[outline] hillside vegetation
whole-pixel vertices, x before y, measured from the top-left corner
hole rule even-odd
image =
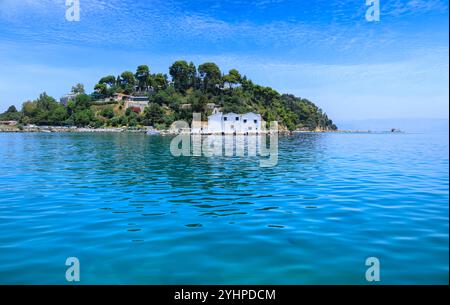
[[[271,88],[255,84],[233,68],[225,75],[215,63],[205,63],[197,67],[191,62],[177,61],[169,67],[169,76],[161,73],[152,74],[148,65],[140,65],[135,72],[127,71],[118,76],[109,75],[101,78],[91,94],[86,94],[83,84],[78,84],[71,89],[75,97],[65,105],[58,103],[54,98],[43,92],[36,100],[25,102],[19,112],[13,105],[0,116],[0,120],[16,120],[23,124],[50,125],[58,126],[67,125],[98,127],[107,126],[154,126],[160,129],[168,128],[172,122],[179,120],[192,121],[192,112],[200,112],[205,121],[212,111],[208,105],[214,103],[224,112],[246,113],[251,111],[261,114],[265,121],[278,121],[281,127],[291,130],[333,130],[338,129],[324,112],[311,101],[288,94],[281,94]],[[147,96],[150,104],[142,112],[135,109],[124,109],[124,101],[108,101],[116,92],[137,96]]]

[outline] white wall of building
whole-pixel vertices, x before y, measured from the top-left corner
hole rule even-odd
[[[251,112],[242,115],[242,119],[241,130],[242,133],[257,133],[261,132],[261,115]]]
[[[126,101],[125,104],[125,109],[132,108],[138,108],[142,111],[140,112],[144,111],[145,107],[147,107],[149,103],[148,101]]]
[[[231,113],[223,114],[219,112],[212,115],[208,117],[208,126],[207,133],[218,134],[222,133],[229,134],[261,133],[261,128],[262,120],[261,115],[250,112],[251,113],[241,114]]]
[[[241,124],[241,115],[234,113],[228,113],[223,115],[223,132],[227,134],[231,134],[235,133],[240,132]]]
[[[222,121],[223,114],[219,112],[208,117],[208,133],[222,133],[223,130]]]

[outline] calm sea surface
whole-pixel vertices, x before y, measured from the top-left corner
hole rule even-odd
[[[0,134],[0,283],[65,284],[66,258],[76,256],[81,262],[81,284],[365,284],[366,257],[377,257],[381,264],[381,283],[448,283],[449,227],[449,158],[448,133],[438,134],[303,134],[279,138],[279,159],[276,167],[260,168],[257,157],[173,157],[168,149],[172,138],[137,134]]]

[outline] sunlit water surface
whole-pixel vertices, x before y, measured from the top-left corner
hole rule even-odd
[[[258,157],[173,157],[169,149],[171,138],[136,134],[0,134],[0,283],[65,284],[66,257],[80,258],[82,284],[365,284],[366,258],[374,256],[381,261],[381,283],[448,283],[448,207],[449,191],[448,134],[308,134],[280,137],[278,166],[259,168]]]

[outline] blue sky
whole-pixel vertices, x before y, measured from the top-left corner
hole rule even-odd
[[[111,74],[117,75],[126,70],[134,71],[137,65],[148,64],[153,72],[167,72],[170,64],[177,59],[193,60],[197,65],[207,61],[215,61],[224,72],[236,68],[258,84],[270,86],[283,93],[291,93],[310,99],[321,107],[336,121],[351,119],[434,118],[448,118],[448,90],[449,49],[448,0],[381,0],[380,22],[367,22],[365,18],[366,7],[365,0],[307,1],[274,0],[182,1],[80,0],[81,18],[80,22],[66,22],[65,17],[65,0],[0,0],[0,112],[12,104],[19,106],[25,101],[35,99],[43,90],[58,98],[78,82],[83,82],[89,92],[100,77]]]

